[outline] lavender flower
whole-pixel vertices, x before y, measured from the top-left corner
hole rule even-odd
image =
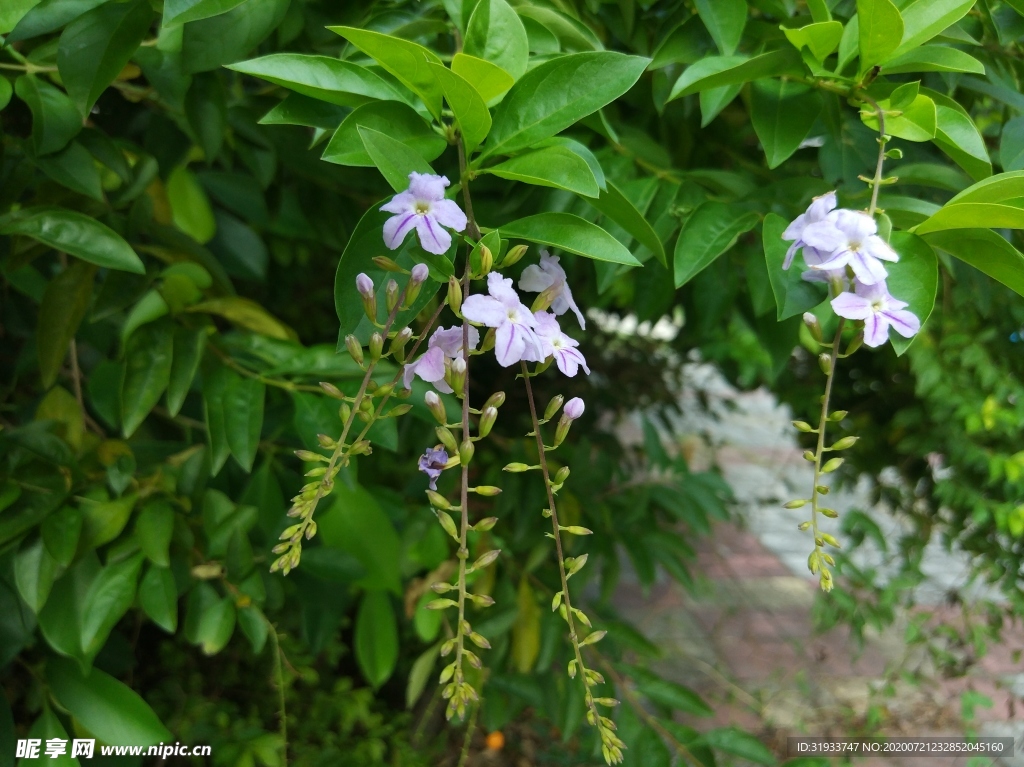
[[[810,268],[804,271],[801,276],[803,280],[810,282],[837,283],[845,290],[848,285],[848,279],[845,267],[840,267],[836,269],[823,269],[819,267],[831,257],[826,253],[822,253],[816,249],[806,245],[803,249],[803,257],[805,262]]]
[[[374,284],[371,278],[364,273],[359,273],[356,277],[356,284],[357,290],[363,298],[370,299],[374,297]]]
[[[797,250],[804,248],[807,244],[802,238],[805,229],[811,224],[823,221],[830,212],[836,208],[837,202],[836,193],[833,191],[815,198],[805,212],[792,221],[783,234],[782,239],[788,241],[793,241],[786,254],[783,266],[784,270],[789,269]]]
[[[801,236],[804,243],[819,251],[830,253],[830,258],[812,267],[821,270],[833,270],[849,266],[858,280],[866,284],[875,284],[884,280],[888,274],[879,260],[898,261],[898,255],[877,233],[877,224],[873,218],[862,212],[846,210],[837,210],[828,214],[825,220],[810,224],[804,229]]]
[[[519,282],[519,289],[529,292],[542,292],[553,287],[556,294],[550,306],[552,312],[556,315],[561,315],[571,309],[575,314],[580,324],[581,328],[585,329],[585,318],[575,302],[566,280],[566,274],[564,270],[559,264],[559,258],[550,256],[547,252],[542,251],[539,265],[529,265],[523,272]]]
[[[428,266],[423,263],[418,263],[412,268],[410,280],[413,285],[420,285],[427,279],[429,272]]]
[[[583,415],[585,408],[585,403],[580,397],[574,397],[567,402],[563,409],[563,415],[571,420],[575,420],[579,418]]]
[[[445,380],[445,360],[462,359],[462,326],[454,326],[448,329],[438,328],[428,341],[428,350],[414,362],[405,366],[403,373],[403,384],[406,389],[410,388],[415,375],[423,380],[434,385],[437,390],[446,393],[452,393],[452,389]],[[479,343],[480,338],[478,329],[469,326],[469,349],[475,349]]]
[[[556,317],[552,314],[544,312],[536,312],[534,316],[536,321],[535,331],[541,343],[541,361],[552,355],[560,371],[568,377],[574,377],[581,366],[588,376],[590,371],[582,354],[577,348],[578,342],[561,331]]]
[[[430,448],[418,459],[418,466],[419,470],[426,474],[430,480],[429,485],[430,490],[436,491],[436,483],[447,463],[449,459],[448,453],[442,448],[435,449]]]
[[[396,214],[385,222],[383,229],[384,242],[390,250],[398,248],[412,229],[416,230],[422,248],[428,252],[440,255],[446,253],[452,242],[451,234],[442,227],[448,227],[458,232],[463,231],[467,224],[466,215],[454,201],[445,199],[444,190],[450,183],[447,177],[413,172],[409,176],[409,189],[392,197],[391,201],[382,206],[380,210]]]
[[[831,301],[831,305],[838,316],[864,322],[864,343],[870,347],[876,348],[887,342],[889,327],[893,328],[906,339],[913,336],[920,330],[920,322],[916,315],[904,308],[909,304],[892,297],[883,281],[868,285],[858,280],[855,284],[855,292],[842,293]]]
[[[518,295],[512,287],[513,281],[502,277],[499,272],[490,272],[488,276],[488,296],[476,294],[467,297],[462,306],[462,314],[468,320],[496,329],[495,355],[500,365],[508,367],[522,360],[543,359],[541,343],[534,330],[536,319],[527,306],[523,305]]]

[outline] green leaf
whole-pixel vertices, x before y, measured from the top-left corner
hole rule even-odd
[[[47,601],[38,616],[40,630],[49,646],[56,652],[76,660],[86,669],[91,662],[83,653],[81,642],[81,629],[86,594],[101,568],[98,559],[91,551],[77,560],[54,585]]]
[[[20,759],[18,763],[19,767],[27,767],[34,762],[39,763],[45,758],[47,763],[57,767],[79,767],[80,763],[78,759],[70,757],[70,749],[65,753],[54,758],[45,757],[45,746],[47,740],[55,739],[70,742],[68,734],[59,720],[50,707],[49,700],[43,704],[43,711],[32,727],[28,734],[30,738],[41,741],[41,752],[44,756],[34,760]],[[11,763],[13,766],[13,749],[11,749]]]
[[[765,53],[750,59],[743,56],[731,56],[708,57],[687,68],[675,83],[668,98],[669,101],[686,95],[732,85],[737,85],[753,80],[788,74],[799,74],[803,72],[803,64],[798,52],[790,48]]]
[[[214,314],[222,317],[240,327],[273,339],[294,341],[298,337],[294,330],[272,315],[260,304],[254,301],[236,296],[211,299],[188,307],[188,312]]]
[[[713,711],[699,694],[687,687],[659,677],[644,669],[632,668],[627,671],[637,684],[638,691],[652,701],[683,713],[704,717],[713,715]]]
[[[239,464],[247,473],[251,471],[256,455],[263,423],[265,392],[266,386],[261,380],[242,376],[230,371],[227,375],[223,398],[224,421],[227,441],[231,453]]]
[[[826,57],[836,50],[843,36],[843,26],[841,22],[835,21],[824,21],[797,28],[781,28],[789,41],[799,50],[806,47],[818,61],[824,61]]]
[[[307,97],[297,93],[291,93],[268,112],[259,120],[259,124],[274,125],[278,124],[301,125],[327,130],[335,130],[349,113],[349,109]]]
[[[129,495],[124,497],[109,501],[87,503],[83,504],[83,532],[80,546],[84,549],[97,548],[115,539],[122,531],[127,523],[135,504],[136,495]]]
[[[438,657],[441,644],[437,643],[429,648],[417,658],[414,662],[410,671],[406,691],[406,709],[412,709],[421,697],[433,675],[433,671]]]
[[[891,59],[881,68],[886,75],[922,72],[965,72],[979,74],[985,74],[985,66],[971,55],[951,47],[935,45],[928,45],[912,49],[906,53]]]
[[[588,198],[597,198],[601,192],[597,180],[586,161],[570,149],[560,146],[552,146],[518,155],[504,162],[481,171],[506,179],[541,186],[564,189],[581,195]]]
[[[14,558],[14,575],[19,594],[32,611],[38,614],[45,604],[48,598],[55,579],[58,563],[49,553],[41,537],[27,545],[24,545]]]
[[[505,97],[495,113],[491,133],[482,156],[486,157],[499,153],[513,153],[560,132],[618,98],[632,87],[649,63],[648,59],[606,51],[564,55],[540,64],[522,77]]]
[[[459,52],[452,59],[451,70],[471,84],[488,104],[508,91],[515,82],[514,78],[507,72],[491,62]]]
[[[100,172],[91,154],[77,141],[73,141],[62,150],[42,157],[30,157],[30,161],[53,180],[71,190],[89,197],[100,202],[104,201]]]
[[[204,607],[200,615],[196,632],[196,643],[200,645],[202,652],[209,656],[215,655],[224,649],[234,632],[236,621],[236,607],[231,597],[226,596]]]
[[[401,593],[399,570],[401,559],[401,542],[388,516],[370,493],[360,486],[350,487],[341,482],[337,482],[333,495],[334,501],[323,513],[318,514],[319,536],[325,545],[352,555],[360,561],[366,573],[356,584],[366,589],[375,591],[386,590],[397,595]]]
[[[228,11],[211,17],[189,22],[182,27],[181,60],[188,74],[214,70],[223,65],[241,60],[270,35],[285,17],[291,0],[246,0]]]
[[[71,663],[60,658],[48,660],[46,669],[47,680],[56,699],[90,734],[106,743],[122,745],[148,746],[173,739],[172,735],[163,725],[145,700],[125,685],[99,669],[95,669],[86,677]]]
[[[80,639],[83,652],[88,657],[94,657],[104,645],[110,632],[132,605],[134,601],[139,573],[143,560],[142,554],[136,554],[130,558],[113,564],[109,564],[101,570],[91,584],[84,599]]]
[[[410,41],[369,30],[342,26],[328,26],[330,30],[346,38],[351,44],[376,61],[420,97],[430,113],[439,120],[441,116],[442,92],[432,72],[425,63],[441,64],[441,60],[431,50]]]
[[[166,0],[163,11],[162,26],[164,30],[168,30],[188,22],[200,20],[225,13],[242,4],[246,0]]]
[[[0,110],[6,107],[10,102],[14,92],[13,86],[10,80],[5,77],[0,77]]]
[[[893,232],[890,243],[900,257],[898,262],[886,265],[888,275],[886,282],[889,292],[896,298],[909,304],[907,309],[917,316],[923,327],[932,312],[938,288],[938,261],[932,247],[922,238],[907,232]],[[890,340],[898,356],[902,356],[913,342],[915,337],[907,339],[894,332],[890,332]]]
[[[526,31],[518,15],[505,0],[478,0],[468,23],[463,48],[466,54],[491,62],[508,72],[514,79],[518,79],[526,72],[529,52],[529,45]]]
[[[705,202],[696,208],[683,225],[676,243],[674,268],[676,288],[681,287],[734,245],[739,236],[749,231],[757,224],[759,217],[755,212],[744,213],[734,206],[719,202]]]
[[[32,114],[32,146],[36,155],[43,155],[57,151],[65,147],[71,139],[80,132],[83,126],[82,118],[73,101],[62,91],[31,74],[19,76],[15,83],[15,91],[19,99],[27,104]]]
[[[48,388],[53,385],[63,362],[67,356],[70,342],[74,337],[91,301],[94,276],[97,270],[95,265],[76,260],[48,284],[42,298],[36,332],[37,355],[43,388]]]
[[[701,19],[722,55],[732,55],[738,46],[746,23],[747,13],[747,5],[746,0],[695,0],[696,8]]]
[[[237,610],[237,620],[240,628],[252,646],[253,653],[257,655],[261,653],[269,634],[270,628],[267,620],[259,608],[254,605],[248,605]]]
[[[28,11],[18,22],[6,40],[10,43],[49,33],[61,28],[81,15],[102,4],[106,0],[42,0]]]
[[[172,366],[173,346],[173,326],[167,320],[145,324],[134,332],[128,341],[126,352],[127,365],[121,395],[123,435],[130,437],[146,418],[168,386]]]
[[[1012,229],[1024,229],[1024,208],[1015,206],[981,202],[967,202],[946,204],[928,219],[916,227],[915,232],[920,235],[947,230],[970,229],[981,227],[995,229],[1007,228]]]
[[[950,200],[947,205],[966,203],[1001,203],[1024,198],[1024,171],[1013,171],[995,175],[980,181],[961,191]]]
[[[819,95],[805,86],[778,80],[761,80],[753,82],[751,93],[751,121],[764,150],[769,169],[773,169],[790,157],[800,146],[821,112],[822,104]]]
[[[122,3],[105,3],[81,16],[67,26],[61,35],[57,53],[57,66],[66,90],[83,116],[88,116],[100,95],[122,70],[147,34],[153,15],[148,0],[130,0]]]
[[[650,249],[657,259],[663,265],[667,265],[665,250],[661,239],[646,218],[614,184],[609,181],[596,200],[592,199],[586,201],[629,233],[640,243]]]
[[[619,241],[600,227],[572,214],[555,212],[548,212],[525,217],[501,227],[502,236],[509,239],[522,239],[558,248],[596,260],[636,266],[641,264]]]
[[[66,568],[73,560],[83,525],[82,513],[76,508],[71,506],[66,506],[46,517],[41,526],[42,539],[47,550],[56,562]]]
[[[174,512],[169,503],[162,500],[157,500],[149,503],[138,515],[135,524],[135,537],[143,553],[157,566],[166,568],[170,565],[169,550],[174,524]]]
[[[1024,256],[1003,237],[988,229],[961,229],[935,232],[924,236],[925,240],[934,247],[946,252],[972,266],[1006,286],[1020,295],[1024,296]]]
[[[774,754],[754,736],[744,731],[734,727],[714,729],[702,734],[698,742],[705,743],[715,749],[725,753],[734,755],[746,760],[771,767],[778,764]]]
[[[537,5],[517,5],[517,11],[523,19],[524,25],[531,24],[536,38],[537,26],[541,27],[548,37],[553,36],[558,46],[567,51],[596,51],[604,48],[600,40],[590,28],[573,17],[555,10]],[[554,53],[559,48],[554,47]]]
[[[533,148],[541,148],[553,146],[558,146],[566,148],[580,156],[586,162],[597,181],[599,187],[604,190],[606,186],[606,176],[600,163],[592,151],[579,141],[563,136],[555,136],[536,143]]]
[[[1017,116],[1006,122],[1003,126],[1000,141],[999,159],[1004,171],[1015,171],[1024,169],[1024,116]]]
[[[166,192],[175,226],[200,244],[204,244],[211,240],[216,232],[216,223],[209,200],[204,190],[192,172],[184,165],[180,165],[170,172],[166,185]]]
[[[857,7],[859,23],[859,37],[860,71],[865,72],[873,66],[885,63],[899,47],[904,34],[904,22],[899,10],[890,0],[857,0]]]
[[[425,162],[436,159],[448,145],[410,106],[397,102],[378,102],[364,105],[351,112],[338,127],[324,151],[322,159],[335,164],[362,167],[373,167],[375,163],[367,151],[359,132],[360,127],[372,129],[415,150]]]
[[[169,568],[150,565],[139,584],[138,591],[139,601],[146,615],[161,628],[171,635],[176,631],[178,623],[177,590],[172,572]]]
[[[358,610],[355,623],[354,650],[357,663],[365,679],[374,689],[378,689],[393,673],[398,657],[398,637],[397,624],[390,599],[386,593],[379,591],[372,591],[365,594]]]
[[[914,0],[902,8],[901,14],[903,22],[903,37],[895,54],[902,55],[921,45],[947,29],[966,15],[976,3],[976,0]]]
[[[887,134],[910,141],[921,142],[932,140],[937,134],[937,108],[934,101],[926,95],[918,94],[910,105],[900,110],[893,110],[888,99],[878,102],[880,108],[885,112],[885,130]],[[871,108],[866,108],[861,111],[861,118],[865,125],[875,131],[879,129],[877,113]],[[892,111],[899,112],[895,115]]]
[[[377,101],[405,102],[405,98],[385,80],[367,68],[328,56],[278,53],[229,65],[227,68],[266,80],[306,96],[337,105],[353,107]]]
[[[991,163],[984,139],[968,113],[959,103],[943,94],[923,87],[921,92],[931,98],[936,104],[937,128],[933,143],[952,159],[974,179],[978,180],[990,176],[992,172]]]
[[[177,324],[174,331],[172,362],[166,397],[167,408],[172,417],[179,413],[189,391],[201,360],[207,335],[205,329],[193,330]]]
[[[409,176],[412,171],[424,174],[433,174],[433,170],[420,154],[408,146],[381,132],[361,126],[357,126],[357,131],[369,156],[395,192],[405,191],[409,185]]]
[[[492,122],[487,106],[482,97],[468,81],[443,66],[431,64],[431,68],[455,117],[468,155],[482,143],[490,129]],[[482,2],[477,8],[481,7],[486,3]]]

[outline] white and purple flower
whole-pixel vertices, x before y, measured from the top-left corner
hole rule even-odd
[[[591,373],[582,354],[577,348],[580,343],[562,332],[555,315],[545,312],[536,312],[534,316],[536,321],[535,332],[541,343],[541,357],[538,361],[542,361],[548,357],[553,356],[558,369],[568,377],[574,377],[582,366],[587,375]]]
[[[836,193],[833,191],[815,198],[805,212],[792,221],[783,234],[782,239],[788,241],[793,241],[786,254],[783,266],[784,271],[789,269],[796,253],[800,248],[804,248],[808,245],[803,239],[803,233],[809,225],[824,221],[827,215],[837,207]]]
[[[801,241],[820,252],[829,254],[828,258],[810,268],[827,271],[841,269],[849,265],[858,281],[867,284],[874,284],[883,281],[888,275],[880,261],[898,262],[898,255],[877,233],[877,225],[874,219],[863,212],[840,209],[829,213],[824,220],[807,225],[801,235]]]
[[[520,277],[519,288],[525,291],[539,293],[552,288],[555,295],[550,307],[551,311],[556,315],[561,315],[570,309],[574,312],[580,324],[581,328],[585,329],[585,320],[583,314],[576,304],[567,283],[565,270],[559,265],[559,258],[551,256],[545,251],[541,251],[540,264],[527,266]]]
[[[427,475],[429,479],[429,490],[436,491],[436,482],[444,469],[449,459],[447,452],[442,448],[428,448],[424,454],[419,458],[418,463],[419,470]]]
[[[512,279],[507,279],[497,272],[490,272],[488,276],[488,295],[474,294],[466,298],[461,307],[462,314],[467,320],[496,329],[495,354],[500,366],[507,367],[523,360],[544,359],[542,344],[535,331],[536,319],[528,307],[523,304],[512,286]]]
[[[452,242],[451,234],[443,227],[448,227],[461,233],[467,225],[467,217],[455,202],[444,197],[444,190],[450,183],[447,177],[413,172],[409,176],[409,189],[397,194],[379,210],[396,214],[385,222],[383,229],[384,243],[393,251],[400,246],[410,231],[416,230],[422,248],[428,252],[439,255],[446,253]]]
[[[437,328],[428,341],[428,350],[414,362],[406,365],[403,372],[403,384],[406,389],[411,388],[413,377],[417,376],[429,383],[442,393],[453,393],[452,389],[445,380],[446,372],[445,362],[463,358],[463,351],[462,347],[463,333],[461,326],[454,326],[450,328]],[[469,326],[469,349],[473,350],[478,346],[480,339],[479,331],[475,327]]]
[[[888,333],[890,326],[906,339],[914,336],[920,329],[920,322],[917,316],[905,308],[908,304],[893,297],[889,292],[884,282],[878,282],[869,285],[857,280],[854,292],[844,292],[831,301],[831,305],[838,316],[853,320],[860,320],[864,322],[864,344],[875,349],[888,341]]]

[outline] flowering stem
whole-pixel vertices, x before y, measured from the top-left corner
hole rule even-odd
[[[872,181],[872,193],[868,215],[874,217],[877,207],[879,192],[882,181],[883,166],[884,164],[886,139],[885,128],[884,113],[877,101],[863,93],[862,98],[872,105],[877,115],[879,124],[879,150],[874,177]]]

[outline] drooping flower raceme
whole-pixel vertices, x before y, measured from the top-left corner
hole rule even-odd
[[[436,483],[447,463],[449,459],[447,452],[441,448],[436,449],[430,448],[419,459],[418,464],[419,470],[426,474],[430,480],[429,485],[430,490],[436,491]]]
[[[391,251],[397,249],[411,230],[416,230],[422,248],[428,252],[440,255],[446,253],[452,242],[451,234],[443,227],[448,227],[461,233],[467,225],[467,217],[455,202],[444,197],[444,190],[450,183],[447,177],[413,172],[409,176],[409,188],[393,197],[391,201],[382,206],[380,210],[396,214],[385,222],[383,229],[384,242]]]
[[[837,205],[836,193],[833,191],[815,198],[805,212],[797,217],[787,228],[782,235],[782,240],[793,241],[786,254],[782,269],[789,269],[796,253],[800,248],[804,248],[808,245],[803,239],[803,233],[809,225],[823,221],[829,213],[835,209]]]
[[[438,327],[428,341],[428,350],[414,362],[406,365],[403,374],[403,384],[406,389],[410,388],[414,376],[418,376],[423,380],[434,385],[437,390],[446,393],[452,393],[453,389],[444,381],[446,372],[445,362],[463,358],[462,340],[463,340],[462,326],[454,326],[448,329]],[[473,350],[478,346],[480,338],[478,329],[469,326],[469,349]]]
[[[581,328],[585,330],[585,320],[583,314],[576,304],[567,283],[565,270],[559,265],[559,258],[551,256],[546,252],[542,250],[539,265],[530,265],[525,268],[519,282],[519,289],[529,292],[542,292],[549,289],[555,294],[550,307],[551,311],[556,315],[561,315],[571,309],[578,319]]]
[[[579,343],[561,331],[556,317],[552,314],[545,312],[536,312],[534,316],[536,321],[535,331],[540,341],[541,349],[539,362],[553,355],[558,368],[562,373],[569,377],[574,377],[581,366],[588,376],[591,372],[582,354],[577,348]]]
[[[920,330],[920,322],[917,316],[905,308],[908,304],[893,297],[889,292],[884,281],[868,285],[858,280],[855,284],[855,291],[842,293],[831,301],[831,305],[838,316],[864,322],[864,342],[867,346],[876,348],[884,344],[888,339],[888,333],[890,326],[906,339],[913,336]]]
[[[808,225],[802,233],[802,240],[809,246],[822,253],[830,254],[829,258],[811,267],[820,270],[834,270],[849,266],[858,280],[866,284],[872,284],[882,281],[888,276],[881,260],[898,262],[898,255],[877,233],[877,225],[874,219],[863,212],[839,209],[832,212],[822,221]]]
[[[474,294],[466,298],[462,306],[462,314],[467,320],[496,329],[495,344],[495,354],[500,366],[508,367],[523,360],[534,361],[544,358],[542,345],[535,331],[536,319],[530,309],[523,304],[512,286],[512,279],[507,279],[497,272],[490,272],[488,276],[488,295]]]

